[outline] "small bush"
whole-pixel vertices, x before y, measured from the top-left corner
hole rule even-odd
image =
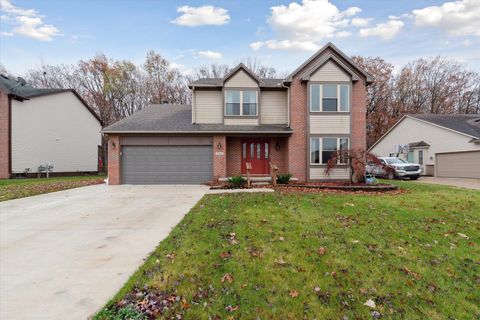
[[[284,174],[282,174],[277,176],[277,183],[282,184],[288,184],[292,176],[292,174],[288,173]]]
[[[230,177],[228,180],[229,185],[233,188],[241,188],[244,186],[245,182],[245,181],[242,176],[233,176],[235,177]]]

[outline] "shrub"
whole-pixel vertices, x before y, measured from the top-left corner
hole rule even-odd
[[[228,180],[229,185],[234,188],[241,188],[244,186],[245,182],[245,181],[242,176],[233,176],[235,177],[230,177]]]
[[[284,174],[281,174],[277,176],[277,182],[280,184],[288,184],[292,176],[292,174],[288,173]]]

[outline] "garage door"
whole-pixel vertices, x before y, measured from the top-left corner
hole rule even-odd
[[[468,178],[480,178],[480,150],[478,151],[463,152],[441,153],[436,153],[436,176],[443,177]]]
[[[170,145],[166,146],[126,146],[122,147],[122,182],[125,184],[200,184],[212,180],[212,173],[213,169],[212,158],[212,146],[197,146]]]

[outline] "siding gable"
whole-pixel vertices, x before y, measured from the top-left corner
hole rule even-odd
[[[351,81],[351,76],[339,67],[332,61],[327,61],[321,68],[311,75],[310,80],[313,81]]]
[[[244,71],[243,70],[239,70],[224,83],[224,87],[229,88],[227,87],[248,88],[256,88],[258,87],[258,83],[249,75]]]

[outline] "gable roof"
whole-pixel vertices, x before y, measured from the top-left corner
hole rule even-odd
[[[259,84],[263,84],[263,80],[261,79],[254,73],[248,67],[242,63],[240,63],[228,73],[219,81],[219,85],[223,86],[226,81],[234,75],[241,70],[245,71],[249,76]]]
[[[333,55],[330,53],[328,53],[317,62],[309,69],[304,72],[301,77],[302,82],[303,81],[307,81],[311,79],[309,78],[325,64],[329,61],[331,60],[338,65],[346,72],[351,76],[352,80],[352,81],[356,81],[360,80],[360,79],[356,73],[354,72],[349,68]]]
[[[287,135],[293,131],[285,125],[235,125],[213,124],[196,124],[192,123],[192,109],[190,105],[153,104],[103,129],[102,133],[175,133],[179,134],[186,133],[217,133],[221,132],[236,133],[268,133],[283,134]]]
[[[410,148],[415,148],[428,147],[431,145],[426,142],[422,140],[423,141],[413,142],[408,144]]]
[[[361,68],[355,63],[344,53],[339,49],[333,44],[333,43],[329,42],[320,49],[289,75],[287,77],[285,80],[287,82],[291,82],[294,76],[298,74],[302,69],[315,59],[319,57],[326,49],[330,49],[336,53],[346,61],[350,65],[356,70],[364,76],[365,76],[367,84],[372,83],[374,78],[368,73]],[[344,65],[346,67],[352,71],[350,68]]]
[[[445,129],[451,131],[473,138],[470,142],[474,142],[480,138],[480,114],[472,115],[461,115],[457,114],[453,115],[431,114],[413,114],[409,115],[405,115],[399,120],[368,149],[371,150],[381,141],[399,124],[406,118],[409,118],[428,123]]]
[[[12,79],[5,75],[0,74],[0,91],[4,92],[17,100],[22,101],[37,97],[61,93],[68,92],[72,92],[80,101],[95,118],[103,125],[102,121],[96,113],[84,100],[74,89],[38,88],[31,86],[27,84],[23,84],[17,80]]]
[[[474,138],[480,138],[480,115],[461,115],[457,114],[453,115],[429,114],[415,114],[413,115],[409,115],[410,117],[425,121],[466,135],[470,136]]]

